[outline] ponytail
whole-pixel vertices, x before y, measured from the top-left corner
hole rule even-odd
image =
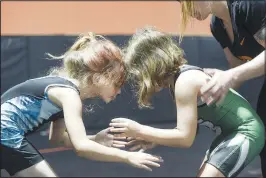
[[[55,60],[60,59],[64,59],[68,53],[76,51],[80,51],[86,48],[92,43],[96,41],[97,41],[98,38],[102,39],[106,39],[104,37],[100,35],[96,35],[92,32],[87,32],[89,33],[79,35],[79,36],[75,42],[64,54],[59,56],[55,56],[49,53],[45,53],[51,58],[48,59]]]

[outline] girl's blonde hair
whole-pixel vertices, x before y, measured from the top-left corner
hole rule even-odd
[[[120,49],[113,43],[100,35],[96,35],[90,32],[90,33],[80,35],[74,43],[63,55],[59,56],[55,56],[48,53],[47,55],[52,59],[63,59],[63,66],[51,69],[51,75],[57,75],[61,72],[67,73],[68,76],[78,80],[84,85],[97,84],[99,82],[107,84],[114,84],[118,87],[121,87],[125,79],[125,68],[124,63],[122,59],[122,53]]]
[[[157,86],[164,87],[169,87],[170,83],[168,79],[173,76],[178,72],[180,66],[186,63],[186,61],[183,56],[183,51],[173,40],[170,35],[161,32],[152,27],[146,27],[137,31],[129,41],[129,43],[125,51],[125,61],[126,65],[129,75],[128,77],[132,79],[136,79],[136,83],[138,87],[138,103],[140,107],[151,107],[150,101],[149,101]]]

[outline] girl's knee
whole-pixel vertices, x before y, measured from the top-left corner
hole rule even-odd
[[[19,172],[14,175],[14,177],[33,177],[31,176],[38,177],[57,177],[57,176],[48,163],[44,160],[30,167]]]
[[[205,163],[200,169],[198,174],[197,177],[225,177],[222,172],[212,165],[207,163]]]

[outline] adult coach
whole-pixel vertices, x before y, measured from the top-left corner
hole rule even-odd
[[[211,14],[213,14],[210,25],[212,34],[222,47],[231,69],[224,71],[220,71],[216,69],[206,69],[205,71],[214,76],[201,90],[203,100],[208,104],[218,101],[218,102],[223,100],[227,93],[229,88],[233,88],[239,86],[239,84],[247,80],[264,75],[265,75],[265,48],[266,14],[266,1],[264,0],[259,1],[257,0],[250,1],[238,0],[229,0],[225,1],[181,1],[182,11],[182,31],[184,31],[185,27],[188,22],[190,17],[195,18],[198,20],[204,20]],[[263,121],[266,126],[266,113],[265,109],[266,103],[266,83],[265,80],[260,92],[257,105],[257,112]],[[262,171],[263,177],[266,177],[266,149],[265,146],[260,155],[261,159]]]

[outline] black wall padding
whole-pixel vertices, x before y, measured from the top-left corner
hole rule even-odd
[[[9,88],[27,79],[45,75],[50,68],[51,67],[60,65],[61,60],[47,60],[45,53],[49,52],[54,55],[61,55],[73,43],[77,36],[43,36],[11,37],[5,36],[1,38],[1,94]],[[110,120],[115,117],[129,117],[141,123],[175,122],[176,118],[176,113],[175,106],[169,94],[168,90],[163,90],[152,98],[154,109],[139,109],[136,103],[135,93],[132,91],[132,87],[127,83],[126,83],[117,99],[108,104],[98,99],[91,99],[84,102],[86,106],[94,105],[94,112],[84,112],[84,122],[87,128],[98,128],[107,127]],[[226,69],[228,68],[224,53],[219,44],[211,37],[185,37],[181,46],[184,50],[187,58],[190,64],[202,67],[212,67],[222,69]],[[262,82],[262,78],[258,78],[245,83],[240,89],[240,93],[248,99],[255,108],[256,106],[257,98]],[[106,36],[121,47],[125,46],[129,36]]]
[[[28,46],[27,37],[8,37],[2,36],[1,39],[1,94],[5,91],[10,87],[15,85],[29,78],[29,55],[28,57],[29,51]]]

